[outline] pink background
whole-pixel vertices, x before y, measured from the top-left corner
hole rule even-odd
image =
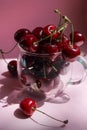
[[[49,0],[0,0],[0,49],[2,49],[5,51],[7,51],[11,49],[15,44],[14,38],[14,34],[16,31],[17,30],[21,28],[27,28],[31,30],[37,26],[44,26],[51,23],[57,25],[58,23],[59,18],[53,11],[56,7],[69,17],[72,21],[74,25],[75,29],[81,32],[86,36],[87,34],[87,0]],[[17,57],[19,52],[17,47],[13,52],[5,56],[8,57],[12,57],[10,58]]]

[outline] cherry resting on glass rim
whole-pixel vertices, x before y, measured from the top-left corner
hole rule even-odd
[[[78,46],[80,46],[84,44],[85,40],[85,38],[83,34],[77,31],[75,31],[74,34],[74,43]],[[72,34],[70,34],[70,39],[72,39]]]
[[[14,35],[14,38],[16,42],[19,42],[23,36],[24,37],[26,35],[31,33],[30,30],[23,28],[18,30],[17,30]]]
[[[30,98],[25,98],[25,99],[21,101],[20,106],[21,109],[26,116],[32,116],[32,115],[37,107],[37,105],[36,101]]]
[[[16,60],[12,60],[8,63],[7,67],[10,73],[14,76],[18,75],[17,74],[17,61]]]
[[[32,52],[36,52],[38,48],[38,46],[39,46],[37,37],[32,34],[27,34],[27,35],[23,37],[19,43],[20,46],[26,51]]]

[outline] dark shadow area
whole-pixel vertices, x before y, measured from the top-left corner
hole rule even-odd
[[[44,95],[41,95],[41,100],[38,93],[34,96],[33,97],[33,93],[29,93],[27,90],[22,88],[18,80],[18,77],[13,77],[8,73],[10,72],[6,72],[1,74],[5,77],[2,79],[0,79],[0,85],[1,83],[0,90],[0,101],[3,105],[3,107],[6,107],[12,104],[19,104],[21,100],[22,100],[27,97],[30,97],[36,100],[39,108],[41,106],[44,104],[43,97],[44,99]]]
[[[15,90],[16,90],[20,89],[20,85],[18,81],[18,77],[13,77],[8,73],[10,72],[6,72],[1,74],[5,77],[2,79],[0,79],[0,85],[1,83],[0,90],[0,102],[2,99],[2,102],[4,98],[7,97],[8,98],[11,93]],[[11,101],[6,102],[9,104],[11,104],[9,102]]]
[[[26,116],[19,108],[14,111],[14,116],[17,118],[22,119],[26,119],[30,117]]]

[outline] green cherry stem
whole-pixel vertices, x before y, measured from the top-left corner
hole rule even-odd
[[[64,127],[65,125],[66,124],[59,126],[52,126],[43,124],[39,122],[32,118],[30,119],[32,120],[36,123],[42,126],[46,127],[55,128]]]
[[[71,44],[73,47],[74,39],[74,26],[72,22],[67,16],[63,16],[64,20],[69,23],[71,24],[71,29],[72,35]]]
[[[61,32],[62,31],[66,29],[68,25],[67,21],[66,23],[63,24],[55,30],[49,35],[48,36],[43,38],[40,40],[36,42],[34,42],[34,45],[40,43],[42,41],[47,39],[48,38],[52,37],[54,35],[55,31]]]
[[[1,55],[6,64],[8,64],[5,58],[4,53],[1,49],[0,51]]]
[[[61,28],[63,32],[64,32],[67,27],[68,23],[72,24],[71,25],[72,38],[71,41],[71,46],[73,46],[74,38],[74,27],[72,22],[67,16],[62,14],[61,11],[60,11],[57,9],[55,9],[54,12],[60,15],[60,19],[59,24],[60,25],[62,24],[60,23],[65,24],[64,27],[64,29]],[[64,23],[62,23],[62,18],[64,21]],[[60,26],[59,25],[59,27],[60,27]],[[59,30],[60,30],[60,29],[59,28]],[[62,34],[61,33],[61,35],[62,35]]]
[[[68,25],[68,23],[67,22],[63,23],[59,28],[58,26],[58,32],[60,32],[66,29]]]
[[[72,23],[71,26],[72,34],[71,45],[73,45],[74,41],[74,27]]]
[[[8,64],[4,55],[4,54],[8,54],[12,52],[16,47],[18,43],[16,43],[11,50],[7,51],[6,52],[1,49],[0,50],[1,55],[6,64]]]
[[[12,52],[16,47],[18,44],[17,42],[13,47],[14,48],[12,48],[8,51],[4,51],[0,50],[0,52],[2,52],[4,54],[8,54]]]
[[[35,110],[43,114],[56,121],[60,122],[64,124],[68,124],[68,120],[64,120],[64,121],[57,119],[49,115],[42,111],[40,111],[40,110],[33,107],[32,106],[32,110]]]
[[[57,9],[55,9],[54,12],[59,14],[60,17],[58,26],[60,26],[62,22],[62,15],[61,11],[60,11]]]

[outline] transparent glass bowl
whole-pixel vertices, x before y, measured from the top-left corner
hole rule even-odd
[[[31,53],[24,50],[19,46],[20,54],[19,52],[18,63],[18,73],[19,81],[22,87],[23,91],[25,91],[27,92],[27,96],[31,97],[37,100],[37,101],[41,101],[42,100],[56,103],[67,102],[65,101],[69,100],[69,96],[63,92],[64,85],[61,79],[60,78],[60,74],[66,74],[68,70],[69,66],[69,63],[65,61],[63,57],[61,52],[56,53],[52,54],[47,54]]]

